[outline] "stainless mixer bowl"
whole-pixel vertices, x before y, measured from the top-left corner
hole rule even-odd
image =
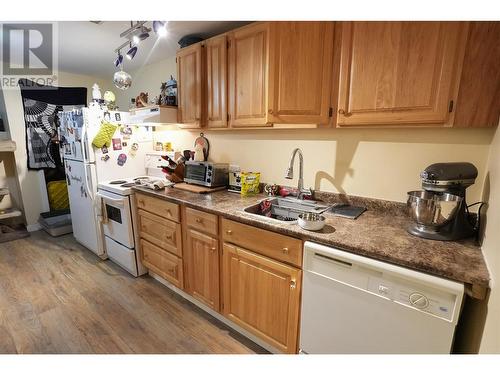
[[[446,224],[452,219],[453,219],[463,198],[459,196],[447,193],[436,193],[423,190],[421,191],[412,191],[408,192],[407,206],[409,214],[418,225],[430,228],[436,229]]]

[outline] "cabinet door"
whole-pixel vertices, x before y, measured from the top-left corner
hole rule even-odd
[[[469,32],[461,78],[454,122],[454,127],[493,127],[498,126],[500,110],[500,71],[499,67],[500,57],[500,21],[490,22],[471,22]]]
[[[270,30],[269,100],[269,121],[275,123],[324,124],[328,124],[329,118],[332,78],[332,67],[334,22],[272,22]]]
[[[182,49],[178,51],[176,56],[178,75],[178,121],[186,128],[194,128],[201,127],[202,122],[203,90],[203,61],[202,50],[203,48],[201,43],[198,43]]]
[[[212,128],[222,128],[227,127],[227,119],[228,115],[227,110],[227,36],[223,35],[207,40],[205,44],[207,64],[207,127]]]
[[[191,229],[186,229],[186,245],[184,250],[185,282],[186,291],[215,310],[219,311],[219,263],[218,240]]]
[[[288,353],[295,353],[297,349],[301,271],[297,269],[269,259],[229,244],[224,244],[223,255],[223,265],[224,315],[244,328],[282,351]]]
[[[465,42],[465,24],[457,22],[349,22],[342,25],[340,82],[337,124],[342,126],[357,125],[432,124],[445,125],[449,120],[450,101],[456,100],[457,84],[460,72]]]
[[[231,127],[249,127],[270,126],[268,122],[267,99],[268,75],[269,23],[258,23],[237,30],[229,34],[229,110]]]

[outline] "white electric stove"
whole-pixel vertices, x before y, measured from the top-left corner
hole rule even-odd
[[[97,195],[100,200],[101,207],[96,211],[101,212],[99,216],[102,226],[103,242],[104,242],[107,254],[110,259],[135,276],[139,276],[148,272],[141,262],[139,253],[136,249],[136,234],[138,233],[137,224],[134,219],[135,203],[133,196],[132,186],[138,185],[137,181],[148,182],[159,179],[157,177],[139,176],[135,178],[122,179],[103,182],[98,184],[98,190]]]

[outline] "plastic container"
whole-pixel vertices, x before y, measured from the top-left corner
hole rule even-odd
[[[72,228],[72,224],[71,215],[69,210],[56,210],[58,211],[53,211],[41,213],[38,221],[43,229],[49,234],[54,237],[57,237],[63,235],[68,234],[73,232]]]

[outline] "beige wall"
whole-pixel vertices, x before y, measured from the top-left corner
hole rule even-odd
[[[291,152],[296,147],[300,147],[304,155],[304,180],[305,186],[325,191],[341,192],[354,195],[399,201],[406,201],[406,191],[420,189],[419,173],[428,165],[436,162],[459,161],[469,161],[475,164],[479,170],[479,176],[476,183],[468,191],[468,202],[480,200],[482,193],[482,187],[491,139],[493,134],[493,130],[449,129],[375,129],[370,130],[348,129],[311,129],[295,131],[286,130],[224,131],[204,131],[210,142],[210,160],[234,163],[247,170],[261,171],[261,181],[281,184],[296,185],[297,173],[294,180],[285,180],[284,175]],[[194,140],[200,133],[183,130],[165,130],[156,132],[158,140],[171,141],[176,149],[193,148]]]
[[[500,286],[499,282],[500,274],[500,174],[500,131],[497,130],[491,146],[487,166],[484,188],[484,200],[488,202],[486,225],[482,249],[487,261],[488,266],[492,278],[491,285],[491,292],[488,304],[486,323],[480,348],[480,353],[493,353],[500,354]]]
[[[149,95],[149,100],[153,100],[155,96],[159,96],[161,83],[170,79],[170,75],[173,75],[176,79],[176,67],[175,58],[171,58],[154,64],[146,65],[135,71],[128,72],[132,75],[132,87],[124,91],[114,88],[113,91],[116,95],[116,101],[120,110],[128,110],[131,98],[135,98],[141,92],[147,92]],[[126,61],[124,65],[124,70],[126,70]]]
[[[11,139],[15,141],[17,145],[15,156],[23,207],[26,223],[29,230],[34,230],[38,228],[37,222],[40,213],[49,209],[46,191],[44,184],[43,172],[27,170],[27,158],[25,144],[25,127],[20,90],[15,89],[0,91],[3,96],[3,104],[4,104],[2,116],[8,125]],[[104,80],[93,77],[68,73],[64,72],[59,72],[58,86],[88,87],[89,99],[91,94],[91,87],[95,81],[104,89],[109,88],[109,83]]]
[[[211,143],[211,160],[235,163],[248,170],[257,170],[261,172],[263,181],[281,184],[295,184],[297,180],[291,181],[283,178],[292,148],[300,147],[304,153],[305,165],[305,185],[327,191],[336,191],[356,195],[400,201],[406,201],[406,192],[420,187],[419,172],[430,163],[448,161],[470,161],[478,167],[480,173],[477,183],[469,189],[469,201],[480,200],[489,147],[493,134],[493,130],[449,129],[376,129],[370,130],[346,129],[301,130],[211,131],[205,131]],[[135,97],[141,91],[149,92],[151,98],[158,95],[161,82],[167,80],[172,73],[176,77],[175,57],[157,63],[144,66],[136,71],[132,71],[133,85],[128,91],[115,90],[119,107],[127,108],[131,97]],[[198,133],[181,130],[158,132],[160,140],[171,140],[177,149],[192,148],[194,140]]]

